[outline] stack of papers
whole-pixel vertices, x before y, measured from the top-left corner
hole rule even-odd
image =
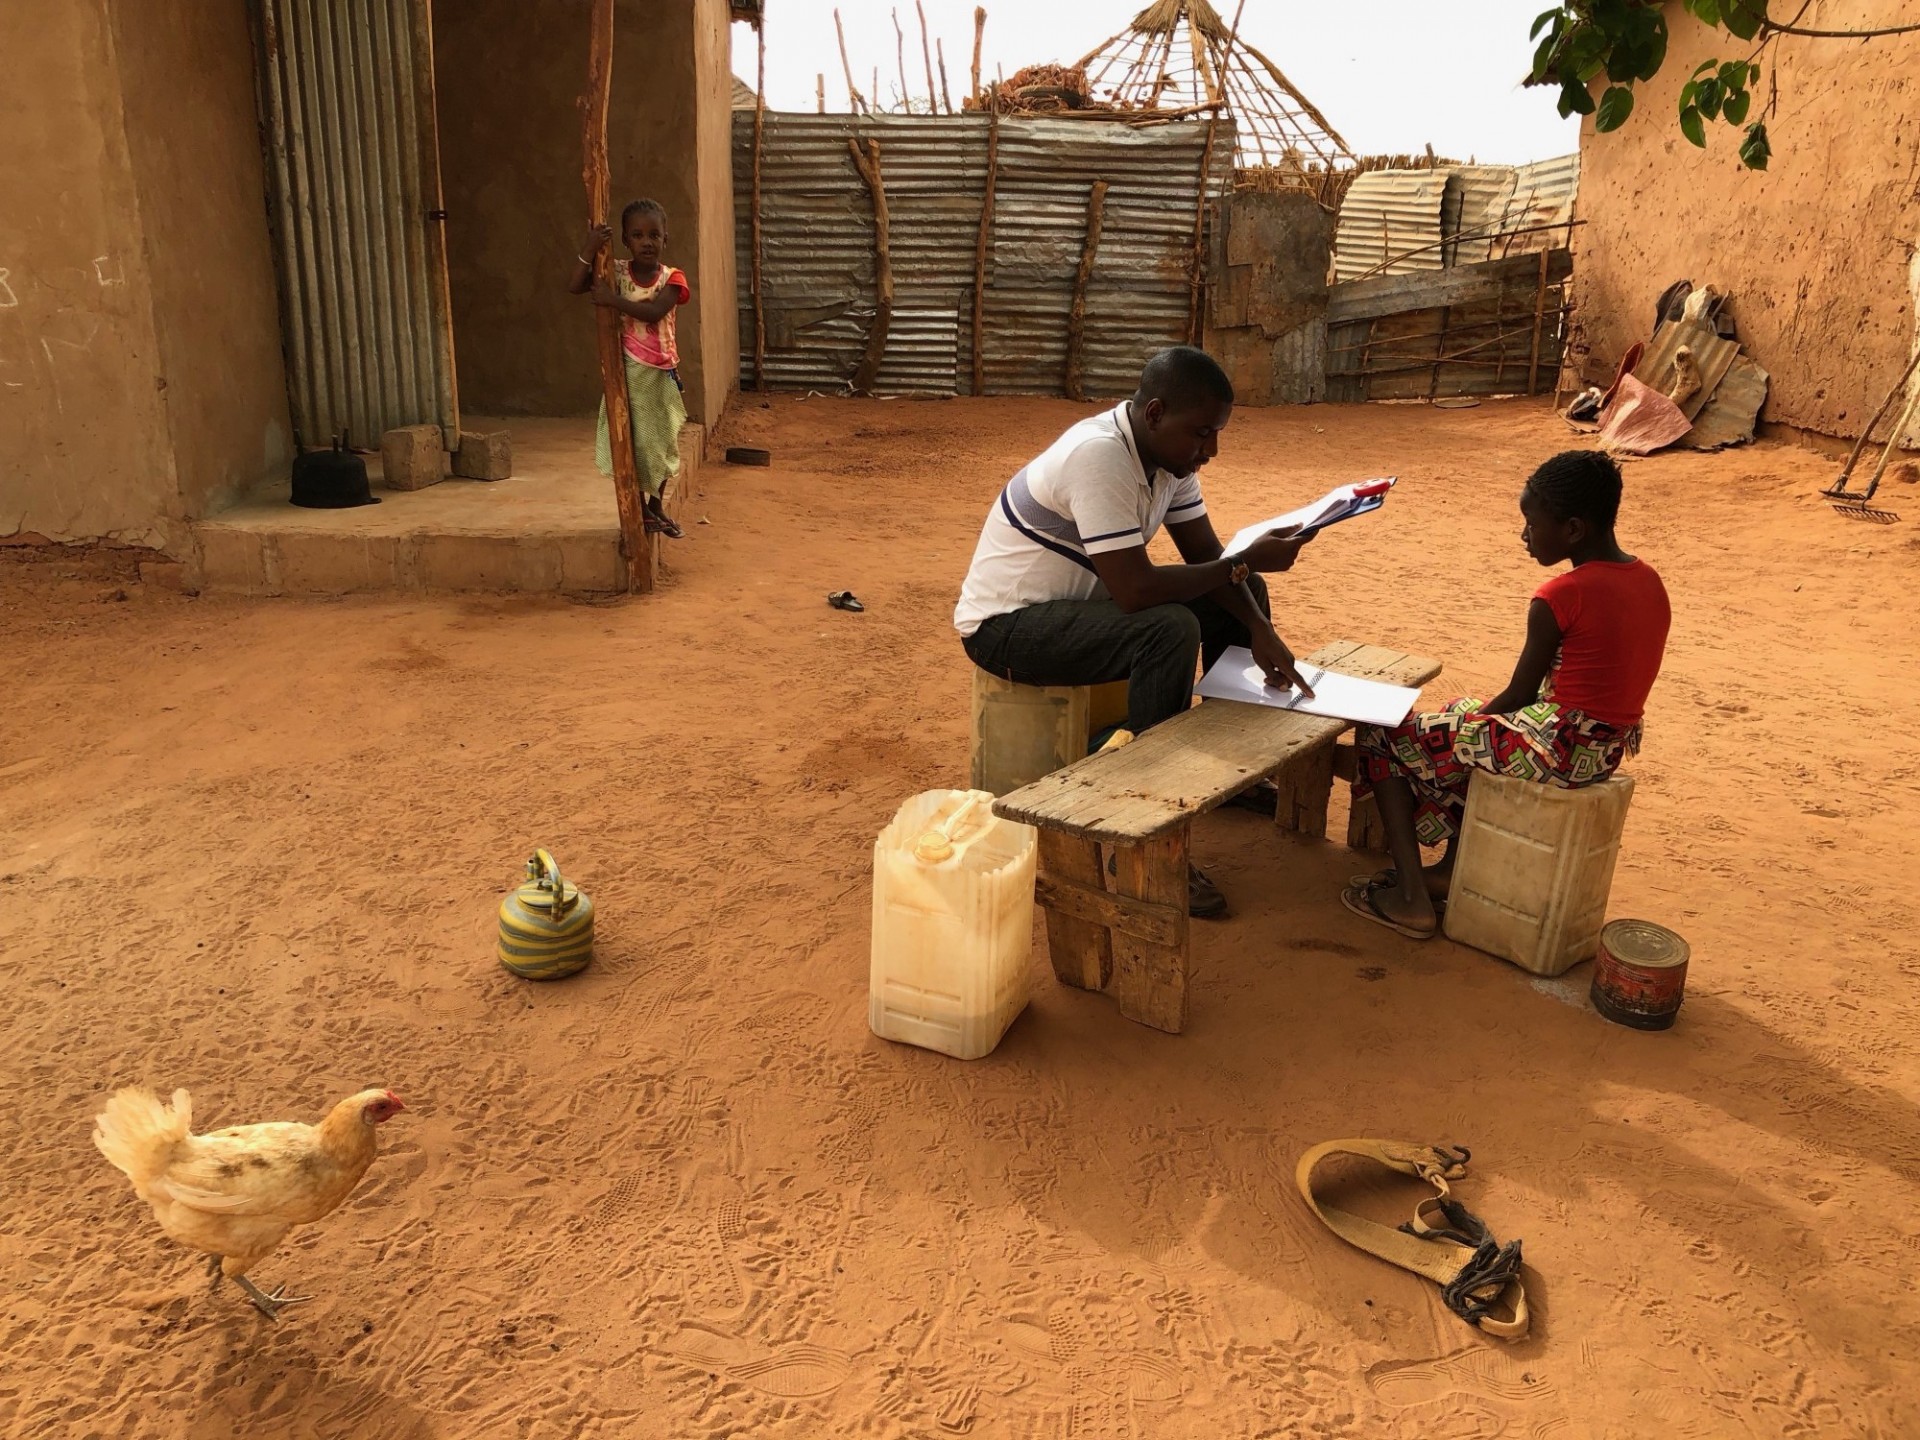
[[[1316,693],[1310,699],[1297,689],[1272,687],[1246,647],[1230,647],[1200,681],[1195,692],[1203,698],[1231,700],[1354,722],[1391,727],[1405,720],[1417,698],[1419,690],[1349,676],[1301,662],[1295,667]]]
[[[1273,531],[1297,527],[1302,535],[1307,535],[1334,523],[1380,508],[1398,477],[1384,477],[1337,487],[1317,502],[1240,530],[1223,552],[1229,557],[1238,555],[1254,542]]]

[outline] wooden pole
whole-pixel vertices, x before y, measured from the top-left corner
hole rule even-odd
[[[1187,336],[1189,344],[1200,345],[1203,338],[1201,307],[1202,282],[1206,264],[1204,249],[1206,208],[1211,176],[1211,166],[1219,117],[1216,113],[1209,119],[1199,178],[1190,262]]]
[[[929,96],[929,114],[938,113],[938,93],[935,87],[935,78],[926,18],[921,0],[914,0],[920,28],[924,63]]]
[[[972,394],[984,394],[983,332],[987,255],[992,232],[997,174],[997,156],[1000,116],[997,104],[990,111],[987,162],[983,202],[977,239],[972,318]],[[976,70],[976,95],[978,90]]]
[[[1080,263],[1076,273],[1072,304],[1068,320],[1064,386],[1068,399],[1085,400],[1082,370],[1086,297],[1100,242],[1108,183],[1103,179],[1093,182],[1089,198],[1086,231]]]
[[[984,7],[977,6],[974,13],[975,29],[971,69],[971,96],[975,106],[979,104],[981,93],[981,67],[982,45],[987,13]]]
[[[1211,166],[1220,114],[1216,108],[1209,120],[1198,185],[1189,281],[1188,339],[1190,344],[1201,345],[1204,336],[1201,297],[1206,266],[1204,251],[1206,209],[1211,178]],[[1222,67],[1230,60],[1246,0],[1240,0],[1222,54]]]
[[[754,117],[751,189],[751,272],[750,283],[754,320],[753,353],[755,390],[766,391],[766,330],[763,288],[762,163],[765,119],[765,31],[763,25],[757,28],[757,85]]]
[[[950,115],[954,113],[951,103],[947,74],[944,59],[943,41],[936,36],[935,45],[939,73],[942,107],[945,113]]]
[[[853,377],[852,386],[854,393],[864,395],[871,392],[886,350],[894,301],[894,292],[890,258],[890,227],[881,166],[881,149],[878,139],[868,138],[864,157],[857,140],[849,136],[848,145],[856,167],[869,187],[874,211],[874,229],[876,314],[868,336],[865,354]]]
[[[819,72],[817,76],[817,112],[824,115],[826,111],[826,106],[824,72]]]
[[[904,64],[904,34],[898,18],[897,6],[891,12],[892,23],[896,31],[896,45],[898,72],[900,84],[901,103],[904,112],[912,113],[912,99]]]
[[[854,82],[845,44],[844,33],[838,8],[834,9],[834,17],[839,50],[849,94],[850,108],[856,114],[869,108]]]
[[[1546,298],[1547,283],[1550,249],[1544,247],[1540,253],[1540,262],[1536,293],[1536,299],[1528,377],[1527,395],[1531,396],[1536,393]]]
[[[608,306],[595,306],[599,360],[628,591],[644,593],[653,590],[652,538],[647,531],[634,457],[619,312]],[[583,173],[590,223],[604,223],[610,212],[610,182],[607,148],[607,115],[609,110],[615,0],[592,0],[587,88],[582,98],[584,141]],[[599,283],[613,284],[611,246],[596,257],[595,278]]]

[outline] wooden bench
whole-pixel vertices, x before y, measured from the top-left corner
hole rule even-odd
[[[995,814],[1035,826],[1039,832],[1036,901],[1044,910],[1051,963],[1061,983],[1113,993],[1124,1016],[1172,1034],[1185,1028],[1189,945],[1187,885],[1190,822],[1263,778],[1272,778],[1280,792],[1276,821],[1284,827],[1324,837],[1335,766],[1335,745],[1349,725],[1344,721],[1237,703],[1208,701],[1152,729],[1121,749],[1086,757],[997,800]],[[1441,672],[1438,660],[1339,640],[1305,658],[1321,668],[1400,685],[1421,686]]]

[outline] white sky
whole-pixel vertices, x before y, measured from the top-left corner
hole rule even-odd
[[[1520,163],[1569,153],[1577,148],[1577,123],[1557,117],[1552,89],[1523,90],[1517,82],[1531,62],[1528,28],[1546,0],[1381,0],[1329,6],[1322,0],[1246,0],[1240,34],[1262,51],[1317,105],[1356,153],[1419,153],[1428,142],[1442,155],[1498,163]],[[1072,63],[1127,24],[1144,0],[988,0],[982,77],[1040,62]],[[816,73],[826,74],[828,110],[846,109],[846,88],[834,32],[832,0],[766,0],[767,96],[771,108],[813,111]],[[906,40],[908,80],[918,94],[925,89],[914,0],[838,0],[855,81],[865,92],[878,65],[884,99],[891,104],[899,89],[892,13],[897,6]],[[931,36],[944,38],[950,89],[957,106],[970,65],[974,0],[922,0]],[[738,24],[733,27],[735,71],[752,87],[755,68],[753,32]],[[1215,0],[1216,7],[1230,23],[1234,0]]]

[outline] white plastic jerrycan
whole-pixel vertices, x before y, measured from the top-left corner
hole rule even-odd
[[[869,1024],[875,1034],[968,1060],[988,1055],[1028,1001],[1037,837],[1032,827],[994,817],[988,792],[937,790],[906,800],[875,844]]]

